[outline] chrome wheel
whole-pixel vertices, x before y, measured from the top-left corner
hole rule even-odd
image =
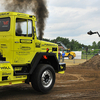
[[[42,75],[41,79],[42,85],[46,88],[47,88],[52,84],[53,78],[52,72],[49,70],[45,70]]]

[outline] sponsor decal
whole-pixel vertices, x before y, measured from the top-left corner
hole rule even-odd
[[[22,67],[15,67],[14,70],[17,71],[21,71],[22,69]]]
[[[57,48],[52,48],[52,51],[57,51]]]
[[[16,76],[16,78],[22,78],[22,76]]]
[[[8,66],[6,67],[5,65],[4,67],[0,67],[0,69],[10,69],[10,67]]]
[[[31,53],[29,52],[16,52],[16,55],[29,55]]]
[[[8,25],[9,21],[3,21],[4,26],[5,25]]]
[[[42,46],[57,46],[54,44],[42,44]]]
[[[63,66],[60,66],[61,69],[63,69]]]
[[[7,45],[5,44],[1,44],[1,48],[7,48]]]
[[[15,43],[20,43],[17,41],[15,41]]]
[[[9,13],[1,13],[0,16],[5,15],[9,15]]]
[[[2,75],[11,75],[11,73],[3,72]]]
[[[27,76],[16,76],[16,78],[25,78]]]
[[[32,48],[30,47],[23,46],[19,49],[26,50],[30,50]]]
[[[35,43],[35,47],[40,48],[40,43]]]
[[[32,40],[30,39],[20,39],[20,43],[32,43]]]

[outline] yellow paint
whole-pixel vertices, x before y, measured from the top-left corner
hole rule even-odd
[[[24,75],[14,76],[14,72],[13,68],[9,62],[4,61],[0,61],[0,86],[7,85],[9,85],[9,83],[14,84],[25,83],[26,78],[27,80],[27,75]],[[5,76],[7,79],[3,80],[2,80]]]
[[[61,69],[63,69],[63,66],[60,66]]]
[[[63,74],[66,72],[64,71],[60,71],[57,73]]]
[[[17,71],[21,71],[22,69],[22,67],[15,67],[14,70]]]

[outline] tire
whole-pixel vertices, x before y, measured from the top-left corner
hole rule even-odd
[[[55,82],[55,72],[52,66],[47,64],[42,64],[38,65],[38,66],[32,75],[31,80],[32,87],[37,91],[40,92],[44,93],[48,93],[53,87]]]
[[[69,55],[68,57],[69,59],[73,59],[74,58],[73,55]]]

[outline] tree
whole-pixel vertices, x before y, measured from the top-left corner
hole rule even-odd
[[[88,46],[80,43],[76,40],[72,39],[71,42],[68,38],[58,37],[55,39],[49,41],[54,43],[57,42],[55,43],[60,42],[62,42],[66,47],[72,49],[70,50],[74,51],[78,50],[76,51],[84,49],[87,47],[90,49],[98,49],[99,48],[100,50],[100,41],[96,44],[95,40],[92,44],[92,45],[93,46],[89,45]],[[48,39],[44,39],[48,41],[50,40]]]
[[[97,44],[97,45],[100,50],[100,40]]]
[[[75,46],[74,44],[75,42],[73,38],[71,41],[71,50],[74,50]]]
[[[93,50],[94,49],[98,48],[97,47],[97,45],[95,41],[92,43]]]

